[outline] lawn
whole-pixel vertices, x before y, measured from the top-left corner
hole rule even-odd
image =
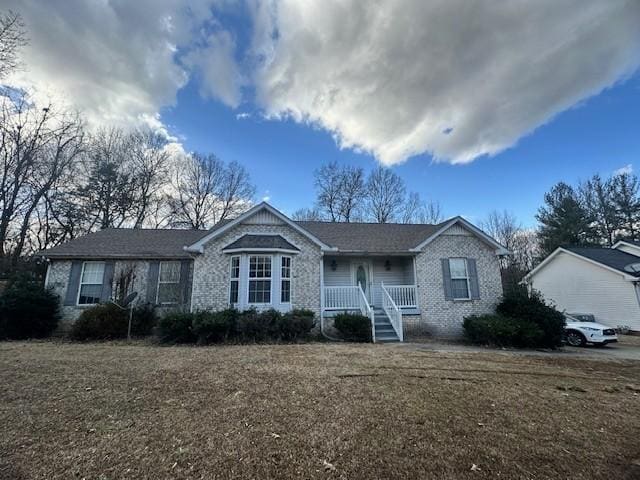
[[[595,361],[565,357],[529,357],[497,353],[453,353],[422,351],[402,346],[318,344],[266,346],[178,347],[115,344],[15,343],[0,343],[0,478],[23,479],[48,478],[261,478],[478,478],[533,479],[556,478],[589,479],[640,478],[640,378],[640,361]]]

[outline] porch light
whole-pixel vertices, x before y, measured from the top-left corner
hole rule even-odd
[[[391,265],[389,260],[387,259],[385,262],[384,266],[386,271],[390,271],[391,269]]]
[[[337,267],[337,263],[335,259],[334,258],[331,262],[331,269],[332,271],[336,271]]]

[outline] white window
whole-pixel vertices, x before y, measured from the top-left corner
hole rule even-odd
[[[465,258],[449,258],[449,265],[451,276],[451,290],[453,299],[470,299],[469,277],[468,272],[467,263]]]
[[[231,305],[237,304],[239,299],[239,289],[240,267],[240,256],[232,256],[230,266],[230,296],[229,301]]]
[[[271,256],[249,256],[248,304],[258,304],[271,303]]]
[[[290,303],[291,299],[291,257],[282,256],[281,259],[281,303]]]
[[[84,262],[83,264],[79,288],[77,305],[92,305],[100,302],[102,290],[104,274],[105,264],[104,262]]]
[[[159,304],[176,304],[180,303],[181,296],[180,291],[180,275],[181,263],[177,261],[169,261],[167,262],[160,262],[159,267],[157,297],[156,302]]]

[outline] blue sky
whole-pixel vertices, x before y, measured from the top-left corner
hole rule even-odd
[[[89,128],[108,125],[129,127],[150,126],[176,138],[180,149],[215,154],[226,161],[238,161],[247,167],[257,187],[256,201],[265,197],[287,213],[314,204],[313,171],[329,160],[370,169],[380,163],[396,171],[424,200],[439,201],[448,217],[460,214],[478,223],[493,209],[513,211],[524,224],[532,227],[545,191],[560,180],[575,183],[596,173],[606,176],[627,165],[640,169],[640,74],[640,2],[588,0],[473,2],[466,0],[323,0],[318,2],[293,0],[111,0],[107,2],[94,0],[5,0],[6,6],[23,16],[30,40],[21,53],[25,66],[2,83],[80,110]]]
[[[403,163],[391,168],[403,178],[409,190],[418,192],[422,198],[440,201],[446,216],[462,215],[474,221],[482,220],[493,209],[513,211],[525,225],[534,226],[536,209],[542,204],[544,193],[558,181],[575,183],[596,173],[606,176],[627,165],[640,166],[640,75],[636,75],[567,110],[522,139],[513,147],[493,156],[484,156],[468,164],[456,165],[435,161],[427,154],[412,157]],[[162,112],[162,119],[174,132],[182,137],[186,148],[194,151],[211,152],[228,161],[239,161],[248,168],[257,187],[257,199],[269,197],[271,203],[289,213],[301,207],[312,206],[314,200],[313,171],[324,163],[335,160],[343,164],[359,166],[368,171],[378,163],[372,155],[339,148],[330,133],[312,125],[300,124],[290,120],[267,120],[248,104],[238,109],[232,109],[214,100],[202,100],[195,83],[191,83],[179,91],[177,105]],[[249,113],[250,118],[237,118],[238,112]]]

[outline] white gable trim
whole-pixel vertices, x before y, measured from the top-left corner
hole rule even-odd
[[[523,278],[522,282],[527,283],[531,280],[534,275],[552,261],[552,259],[561,253],[564,253],[601,268],[622,276],[625,280],[635,282],[640,281],[640,279],[598,262],[561,247],[559,247],[553,252],[543,261]]]
[[[630,247],[640,253],[640,246],[623,240],[620,240],[611,247],[613,249],[619,249],[620,246],[625,246]],[[630,252],[625,252],[628,253]]]
[[[222,226],[212,231],[197,242],[191,245],[184,247],[185,251],[203,253],[205,245],[211,240],[223,234],[253,215],[262,210],[266,210],[281,220],[299,233],[318,245],[323,250],[328,250],[332,251],[337,250],[323,242],[309,232],[298,225],[272,206],[265,202],[261,202],[250,209],[238,217]]]
[[[460,224],[486,243],[496,248],[495,255],[508,255],[510,252],[503,246],[490,236],[463,218],[458,216],[453,218],[442,227],[418,245],[409,250],[413,252],[421,251],[425,247],[455,224]]]

